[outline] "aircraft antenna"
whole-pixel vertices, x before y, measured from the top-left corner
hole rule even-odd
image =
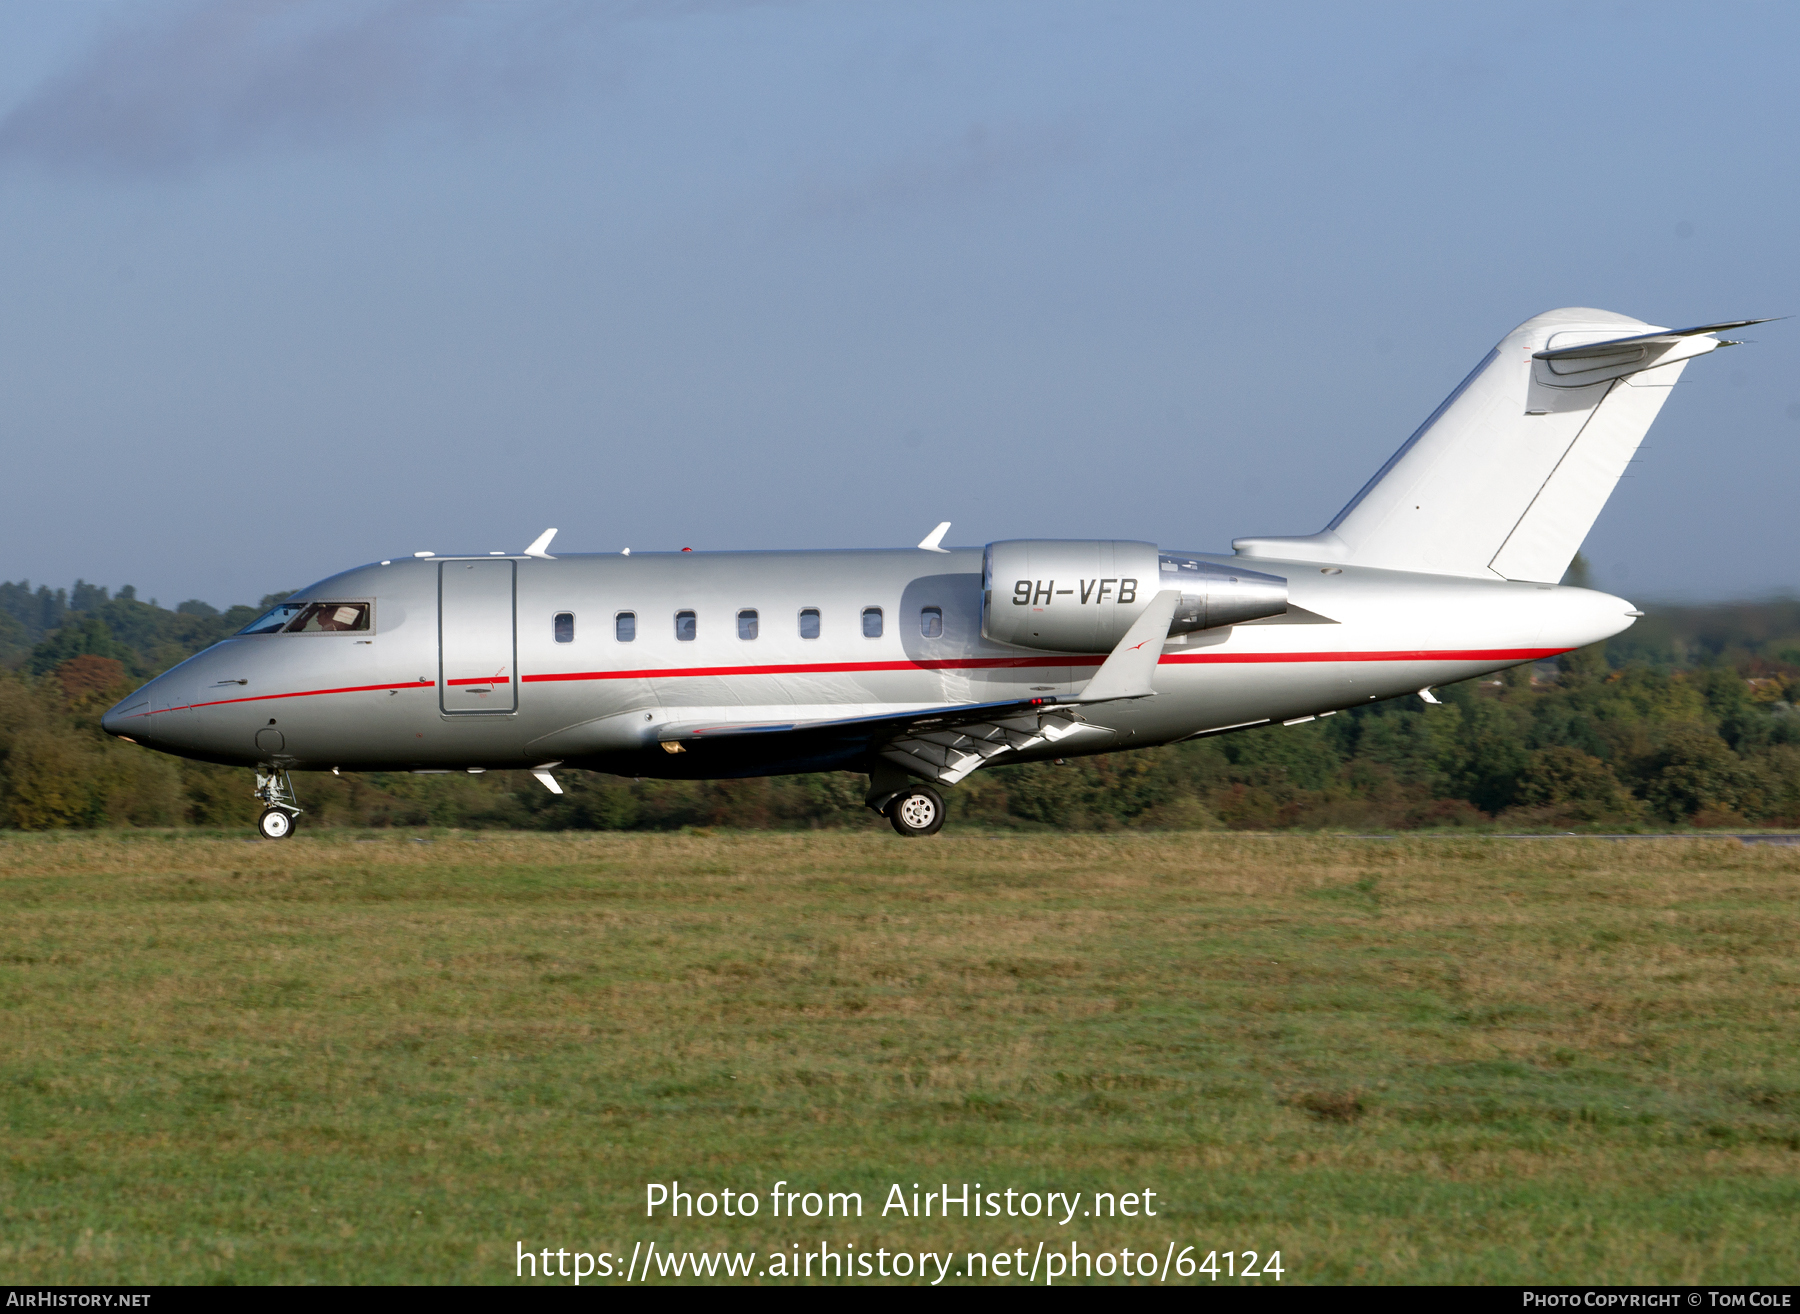
[[[920,549],[933,552],[946,553],[950,550],[938,546],[950,527],[952,522],[942,522],[916,546]]]

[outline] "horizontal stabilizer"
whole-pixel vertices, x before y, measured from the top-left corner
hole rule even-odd
[[[1588,344],[1533,353],[1533,359],[1542,360],[1580,359],[1610,354],[1611,350],[1624,346],[1643,344],[1672,344],[1682,338],[1731,330],[1775,321],[1769,318],[1721,322],[1682,329],[1668,330],[1610,339]],[[1738,345],[1721,342],[1720,345]]]

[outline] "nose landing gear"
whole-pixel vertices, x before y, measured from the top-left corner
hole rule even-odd
[[[271,767],[257,769],[255,794],[266,805],[257,822],[258,831],[265,839],[278,840],[290,837],[303,809],[299,808],[288,772],[284,769]]]

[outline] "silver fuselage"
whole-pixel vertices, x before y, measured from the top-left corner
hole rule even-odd
[[[554,762],[635,776],[752,775],[865,767],[850,749],[795,751],[777,734],[724,759],[661,751],[658,727],[699,721],[820,720],[1013,699],[1076,699],[1106,654],[1039,652],[984,640],[981,549],[897,550],[404,559],[360,567],[319,582],[298,598],[371,602],[367,632],[238,636],[222,641],[160,676],[107,713],[106,730],[164,752],[220,763],[310,769],[434,771],[531,767]],[[1144,747],[1250,725],[1293,721],[1476,676],[1599,641],[1630,625],[1631,604],[1605,594],[1561,586],[1256,560],[1289,580],[1289,614],[1181,636],[1164,646],[1152,696],[1105,706],[1101,729],[1061,748],[1044,745],[997,759],[997,763]],[[881,609],[880,636],[864,634],[863,612]],[[756,612],[755,637],[739,637],[738,614]],[[801,637],[804,610],[818,611],[817,637]],[[635,638],[619,639],[619,614],[633,614]],[[678,637],[678,613],[692,612],[691,638]],[[920,619],[928,607],[941,612],[941,633]],[[570,641],[557,642],[557,615],[574,629]],[[470,582],[487,591],[469,611]]]

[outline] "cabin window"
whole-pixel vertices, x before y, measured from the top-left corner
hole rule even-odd
[[[862,631],[865,637],[872,638],[880,638],[883,632],[883,616],[882,609],[878,607],[869,607],[862,610]]]
[[[287,626],[287,633],[306,633],[367,631],[369,627],[369,603],[314,602],[308,605],[300,615]]]
[[[636,618],[634,612],[624,611],[617,614],[615,618],[615,639],[620,642],[631,642],[635,640],[636,634]]]
[[[689,610],[677,611],[675,618],[675,636],[678,641],[688,642],[696,640],[697,624],[696,612]]]
[[[745,609],[737,612],[737,632],[740,640],[753,640],[757,638],[759,629],[758,612],[753,609]]]
[[[237,632],[241,635],[267,634],[279,632],[302,610],[305,604],[296,602],[297,603],[280,603]]]
[[[558,643],[573,643],[575,632],[575,618],[572,612],[560,612],[555,614],[553,626],[554,641]]]
[[[921,636],[928,638],[937,638],[943,635],[943,616],[941,608],[934,606],[923,607],[920,614]]]
[[[820,617],[820,611],[815,608],[806,608],[799,613],[799,634],[802,639],[819,639],[821,626]]]

